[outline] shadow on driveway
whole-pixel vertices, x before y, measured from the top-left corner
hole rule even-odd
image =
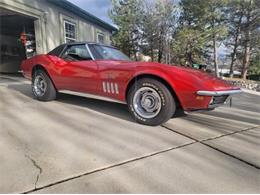
[[[101,113],[122,119],[128,121],[134,122],[129,112],[128,113],[127,105],[117,103],[113,102],[109,102],[101,100],[73,95],[59,93],[56,101],[61,102],[66,104],[70,104],[75,106],[84,107]],[[216,109],[215,111],[205,112],[200,113],[199,115],[195,113],[186,118],[185,115],[179,115],[187,120],[192,121],[199,124],[210,123],[209,119],[207,117],[203,117],[203,115],[216,117],[218,118],[229,119],[234,120],[238,122],[240,121],[255,124],[259,124],[259,119],[253,115],[256,115],[256,112],[244,111],[240,108],[241,104],[248,101],[248,98],[243,97],[246,95],[239,95],[239,97],[236,97],[234,105],[235,110],[227,108],[224,112],[221,110]],[[7,86],[11,89],[19,92],[27,97],[35,99],[32,94],[31,89],[31,84],[12,84],[12,83]],[[260,109],[256,105],[254,111]],[[251,103],[257,100],[251,99],[253,101]]]
[[[111,102],[90,98],[77,96],[75,95],[63,94],[65,93],[59,93],[56,100],[57,102],[61,102],[66,104],[70,104],[76,106],[83,107],[108,115],[122,119],[128,121],[134,122],[129,112],[128,111],[127,105]],[[11,84],[7,86],[9,87],[8,88],[16,91],[30,98],[31,98],[35,99],[32,94],[31,89],[31,85],[29,84]]]

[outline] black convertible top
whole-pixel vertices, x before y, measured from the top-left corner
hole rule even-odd
[[[48,53],[48,55],[51,55],[59,57],[61,53],[62,53],[66,46],[66,44],[63,44],[55,48]]]
[[[108,45],[98,43],[92,42],[68,42],[70,43],[65,43],[58,46],[49,52],[48,55],[52,55],[57,56],[59,57],[60,55],[67,47],[77,45],[90,44],[104,46],[113,48],[117,49],[115,47]]]

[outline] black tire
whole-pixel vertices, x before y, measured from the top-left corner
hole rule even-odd
[[[34,96],[37,100],[44,101],[51,101],[55,99],[56,99],[56,95],[57,93],[56,89],[53,84],[52,81],[48,75],[44,70],[39,69],[34,71],[32,81],[32,92]],[[45,85],[44,86],[45,90],[42,91],[42,94],[39,94],[37,91],[37,87],[35,87],[36,83],[35,83],[37,78],[38,79],[41,78]]]
[[[127,95],[127,98],[128,108],[131,114],[137,122],[143,124],[153,126],[161,125],[163,123],[169,120],[174,114],[176,109],[176,105],[175,100],[172,95],[168,88],[162,83],[159,81],[155,79],[148,78],[144,78],[139,80],[138,80],[131,86]],[[135,98],[138,94],[143,92],[142,91],[142,89],[147,89],[148,93],[150,88],[154,92],[149,92],[151,93],[157,92],[156,93],[160,96],[156,96],[156,100],[160,97],[161,104],[160,102],[160,111],[159,109],[155,110],[155,112],[159,112],[154,116],[151,117],[153,118],[148,118],[140,115],[140,112],[135,108],[139,106],[134,107],[134,103],[136,105],[138,105],[135,100],[139,98]],[[148,101],[150,106],[151,105],[155,105],[149,101]],[[143,97],[145,93],[141,94],[142,99]],[[140,109],[143,110],[148,111],[142,108]],[[143,100],[139,102],[145,102]],[[149,112],[146,112],[147,113],[149,114]],[[154,112],[152,115],[155,114]]]

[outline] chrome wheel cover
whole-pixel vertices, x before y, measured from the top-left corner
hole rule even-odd
[[[157,116],[161,109],[162,105],[161,97],[160,96],[158,92],[154,89],[150,87],[142,87],[136,91],[133,98],[133,106],[136,113],[140,116],[147,119],[153,118]]]
[[[45,93],[47,89],[47,83],[45,79],[42,75],[36,75],[35,79],[34,80],[33,86],[34,90],[34,92],[36,95],[37,96],[43,96]]]

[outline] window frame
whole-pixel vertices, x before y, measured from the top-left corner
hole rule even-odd
[[[101,44],[105,44],[105,34],[101,32],[97,32],[97,43]],[[103,38],[103,43],[99,42],[99,36],[102,36]]]
[[[70,43],[66,41],[68,40],[67,39],[73,42],[76,42],[77,40],[77,31],[76,27],[77,29],[77,24],[70,21],[66,19],[64,19],[63,22],[64,37],[64,42],[66,43]],[[66,23],[70,25],[74,26],[75,32],[75,38],[66,37]]]

